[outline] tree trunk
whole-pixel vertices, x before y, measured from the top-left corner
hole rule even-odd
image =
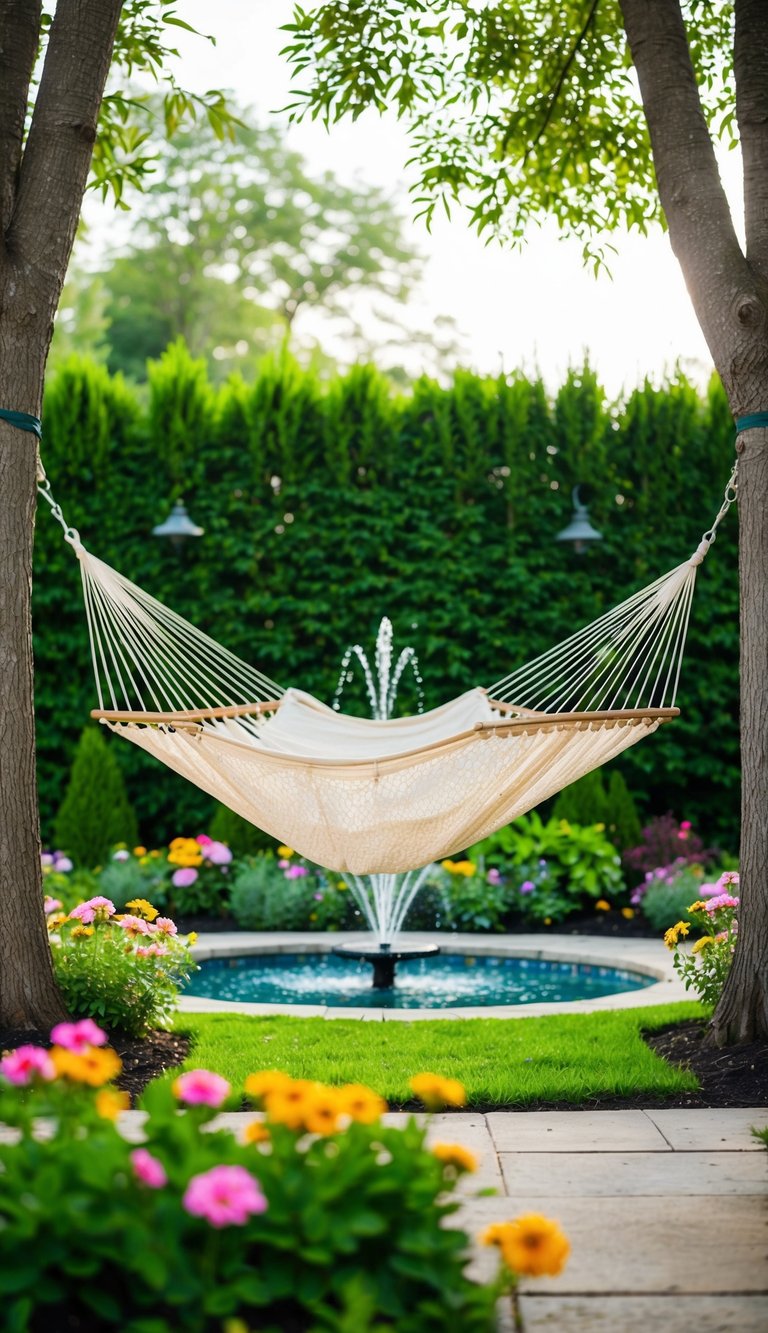
[[[740,875],[743,886],[739,914],[739,939],[731,970],[711,1024],[714,1041],[719,1045],[750,1041],[768,1035],[768,429],[746,431],[740,438],[741,451],[739,497],[740,533],[740,567],[742,811]],[[768,410],[768,376],[761,402]]]
[[[737,115],[743,150],[747,233],[747,255],[738,241],[719,176],[710,134],[703,114],[679,0],[619,0],[647,119],[661,202],[668,223],[671,245],[680,263],[694,308],[735,418],[768,410],[768,277],[763,262],[768,253],[768,217],[764,206],[768,165],[768,7],[763,0],[736,0],[734,54]],[[742,817],[740,864],[740,934],[731,972],[713,1021],[712,1038],[720,1045],[768,1036],[768,429],[752,429],[740,438],[739,512],[740,526]]]
[[[0,420],[0,698],[3,702],[0,717],[0,1027],[47,1031],[66,1014],[54,977],[44,916],[35,758],[31,608],[32,548],[34,528],[37,445],[36,437]],[[25,365],[19,354],[18,329],[0,319],[0,406],[39,414],[43,379],[44,347]]]

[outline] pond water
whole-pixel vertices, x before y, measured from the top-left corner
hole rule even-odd
[[[394,988],[373,989],[370,964],[327,954],[298,954],[282,953],[238,956],[205,961],[184,990],[190,995],[230,1001],[360,1008],[434,1009],[578,1000],[637,990],[654,983],[655,978],[625,970],[565,961],[442,953],[431,958],[399,962]]]

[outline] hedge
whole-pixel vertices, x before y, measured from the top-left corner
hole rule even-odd
[[[50,383],[45,398],[44,457],[56,497],[90,549],[277,680],[332,698],[342,649],[351,641],[371,645],[382,614],[391,616],[398,645],[410,641],[418,651],[428,707],[473,684],[489,684],[689,555],[716,512],[733,455],[733,426],[719,385],[702,398],[684,379],[660,388],[646,384],[618,407],[609,402],[589,366],[573,371],[552,399],[539,381],[458,373],[449,389],[423,378],[403,397],[373,367],[361,366],[325,385],[284,356],[265,365],[255,384],[236,379],[216,391],[180,343],[149,368],[148,385],[135,389],[102,368],[74,357]],[[700,574],[679,701],[683,717],[619,761],[644,815],[672,810],[735,850],[738,814],[738,659],[737,526],[733,510]],[[77,737],[95,700],[76,560],[46,512],[37,529],[35,611],[40,790],[44,829],[60,803]],[[145,841],[203,829],[213,812],[209,799],[129,746],[114,743]],[[570,491],[576,482],[590,486],[590,516],[605,538],[581,558],[554,539],[571,515]],[[150,534],[179,494],[206,534],[179,553]],[[357,678],[345,695],[346,706],[366,712],[365,694]],[[402,706],[414,705],[406,678]]]

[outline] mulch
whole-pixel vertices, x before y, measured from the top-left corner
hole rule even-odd
[[[644,1034],[647,1044],[670,1063],[691,1070],[699,1080],[700,1090],[662,1096],[644,1094],[597,1097],[574,1106],[565,1102],[529,1102],[523,1105],[513,1103],[506,1107],[478,1105],[471,1108],[478,1113],[502,1110],[572,1110],[750,1107],[765,1107],[768,1122],[768,1041],[759,1041],[722,1050],[708,1044],[706,1025],[692,1019]],[[131,1094],[133,1103],[150,1080],[182,1063],[190,1051],[190,1039],[181,1033],[157,1032],[140,1041],[114,1032],[109,1040],[123,1061],[123,1070],[117,1085]],[[46,1039],[39,1034],[0,1029],[0,1052],[27,1043],[46,1045]],[[416,1102],[392,1109],[418,1110]]]

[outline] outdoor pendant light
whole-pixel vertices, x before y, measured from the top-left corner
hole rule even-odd
[[[188,514],[183,502],[180,498],[175,503],[169,516],[163,523],[153,527],[152,534],[157,537],[168,538],[173,546],[178,549],[182,546],[187,539],[200,537],[204,533],[204,529],[194,524]]]
[[[556,540],[569,543],[577,554],[583,554],[590,543],[604,539],[603,535],[590,523],[587,505],[580,500],[580,485],[575,485],[572,490],[573,514],[571,521],[564,529],[557,534]]]

